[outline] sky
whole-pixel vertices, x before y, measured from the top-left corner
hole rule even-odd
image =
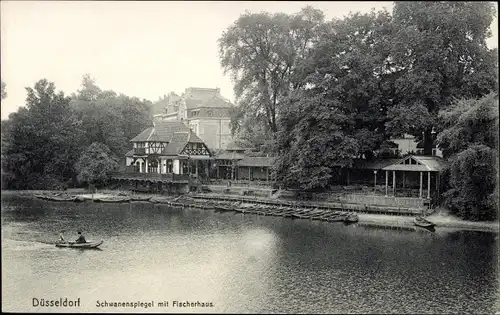
[[[150,2],[114,1],[10,1],[2,0],[0,4],[1,22],[1,79],[6,83],[7,98],[2,101],[1,118],[6,119],[10,113],[24,105],[26,94],[25,87],[32,87],[37,80],[44,78],[55,83],[57,89],[69,94],[77,91],[80,87],[83,75],[89,73],[96,81],[97,85],[103,89],[147,99],[154,102],[171,91],[180,94],[188,87],[220,88],[223,96],[234,102],[233,86],[229,74],[225,75],[220,65],[217,43],[223,32],[244,12],[273,12],[295,13],[308,4],[324,12],[327,20],[345,17],[350,11],[366,13],[372,9],[392,11],[393,2],[304,2],[216,1],[194,2],[154,1]],[[488,42],[489,47],[498,47],[498,14],[491,27],[493,35]]]

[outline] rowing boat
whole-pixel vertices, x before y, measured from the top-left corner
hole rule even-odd
[[[55,246],[57,247],[70,248],[74,248],[87,249],[96,248],[102,244],[103,243],[102,239],[101,241],[89,241],[85,243],[65,242],[57,242]]]
[[[351,214],[346,215],[344,219],[344,222],[347,223],[353,223],[358,222],[359,218],[357,214],[353,213],[349,213]]]
[[[430,221],[427,220],[422,217],[418,216],[414,218],[414,221],[415,225],[422,227],[429,228],[431,228],[435,226],[435,224]]]

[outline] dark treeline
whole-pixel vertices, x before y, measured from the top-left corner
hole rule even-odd
[[[295,14],[246,13],[225,31],[219,40],[221,65],[234,79],[238,106],[232,114],[232,129],[241,144],[261,148],[278,157],[273,172],[274,177],[283,187],[307,190],[327,189],[336,175],[335,168],[351,166],[354,158],[363,157],[371,160],[392,145],[389,138],[407,133],[423,143],[425,154],[431,155],[436,133],[451,167],[445,174],[445,204],[462,217],[472,219],[487,219],[495,217],[497,210],[495,189],[498,178],[497,156],[498,138],[492,137],[491,130],[498,122],[498,66],[497,49],[487,49],[486,40],[491,36],[490,27],[495,12],[493,4],[485,2],[395,2],[392,14],[386,11],[351,14],[344,18],[325,21],[323,11],[308,7]]]
[[[74,186],[86,183],[103,184],[107,178],[101,174],[112,170],[124,159],[124,154],[131,149],[130,139],[152,123],[150,110],[151,102],[109,91],[102,91],[87,74],[83,79],[81,90],[67,97],[63,92],[56,92],[55,84],[44,79],[37,82],[33,88],[27,88],[26,105],[9,116],[8,120],[2,121],[2,189],[57,189]]]

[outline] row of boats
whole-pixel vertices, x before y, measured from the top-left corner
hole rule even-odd
[[[330,222],[338,222],[353,223],[359,220],[358,214],[351,212],[341,211],[330,209],[308,208],[293,206],[282,206],[262,204],[242,201],[220,200],[209,200],[193,198],[189,196],[169,197],[155,197],[144,195],[120,195],[100,198],[94,198],[92,202],[111,203],[119,203],[135,201],[142,201],[163,204],[173,207],[194,208],[213,210],[217,212],[231,212],[249,214],[254,214],[268,216],[279,216],[294,219],[303,219],[316,220]],[[78,195],[70,195],[63,193],[46,193],[42,194],[35,194],[36,197],[46,200],[57,201],[82,202],[88,200]],[[420,216],[413,218],[416,226],[427,228],[433,228],[436,224]]]
[[[120,203],[134,201],[148,201],[152,198],[149,196],[142,196],[138,195],[128,196],[117,196],[103,197],[89,198],[85,198],[79,195],[71,195],[64,193],[44,193],[40,194],[35,194],[36,197],[40,199],[52,201],[71,202],[83,202],[87,200],[90,200],[94,202],[109,203]]]
[[[223,201],[203,200],[186,197],[180,197],[172,200],[164,200],[152,199],[149,201],[154,202],[167,204],[172,207],[182,207],[197,208],[211,210],[218,212],[232,212],[246,214],[254,214],[268,216],[279,216],[294,219],[304,219],[317,220],[331,222],[338,222],[353,223],[358,221],[358,215],[355,213],[314,208],[302,208],[282,206],[248,203],[241,201]]]

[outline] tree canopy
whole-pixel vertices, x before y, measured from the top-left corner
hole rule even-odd
[[[323,12],[307,6],[297,14],[289,15],[282,13],[272,14],[264,12],[260,13],[246,13],[242,15],[224,32],[219,40],[220,58],[221,64],[225,71],[230,73],[235,84],[234,89],[237,101],[244,115],[237,115],[233,121],[237,129],[242,126],[246,127],[254,123],[261,124],[267,133],[273,134],[278,131],[277,117],[281,109],[280,105],[285,97],[293,90],[299,87],[301,83],[297,79],[299,72],[298,63],[309,54],[310,49],[318,38],[319,30],[324,18]]]
[[[77,178],[80,182],[98,186],[102,186],[108,183],[109,179],[108,173],[115,170],[118,166],[118,160],[111,154],[111,150],[105,145],[101,143],[95,142],[85,149],[75,165],[75,167],[77,174]]]
[[[476,220],[493,219],[497,217],[498,201],[498,190],[497,186],[499,181],[498,155],[499,141],[498,135],[499,121],[498,97],[497,93],[492,93],[478,100],[472,99],[463,99],[453,103],[450,107],[440,111],[440,117],[444,123],[444,129],[438,138],[438,142],[450,164],[449,173],[448,189],[445,193],[445,205],[461,217]]]
[[[431,134],[433,128],[438,132],[440,124],[437,119],[439,110],[450,105],[454,99],[482,97],[492,91],[498,91],[498,66],[497,49],[489,50],[485,40],[491,36],[490,26],[494,15],[493,3],[487,2],[396,2],[393,9],[394,32],[391,56],[399,76],[395,83],[396,90],[393,108],[389,112],[387,126],[392,134],[410,133],[424,141],[424,154],[431,154],[433,140]]]
[[[77,185],[77,173],[83,174],[81,168],[77,171],[75,165],[83,152],[89,157],[88,147],[110,156],[105,161],[109,162],[109,169],[117,161],[123,159],[124,154],[131,149],[130,139],[152,124],[150,109],[151,102],[109,91],[102,91],[88,74],[82,79],[82,88],[70,97],[65,96],[63,92],[56,92],[55,84],[45,79],[38,81],[33,88],[27,88],[26,106],[20,108],[17,112],[10,115],[8,120],[2,122],[2,178],[6,188],[28,189],[60,188],[69,185]],[[101,143],[98,147],[92,143]],[[81,179],[86,177],[80,174]]]
[[[8,127],[5,131],[6,133],[3,143],[3,170],[11,176],[11,181],[8,187],[22,189],[39,189],[64,186],[74,177],[73,165],[80,152],[79,144],[83,136],[80,122],[73,114],[69,106],[70,99],[62,92],[56,93],[54,84],[43,78],[35,84],[33,88],[26,88],[27,92],[26,107],[10,115]]]

